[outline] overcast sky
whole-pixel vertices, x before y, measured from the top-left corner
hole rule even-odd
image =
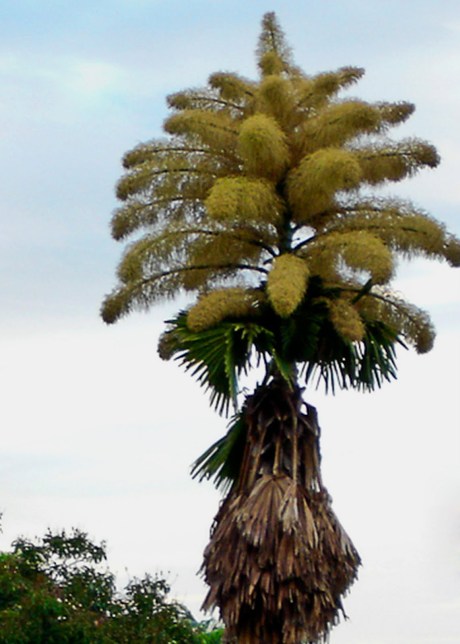
[[[0,276],[1,506],[4,530],[0,543],[5,549],[16,535],[42,535],[45,529],[76,526],[108,542],[110,564],[120,577],[169,570],[174,593],[196,612],[205,594],[196,574],[219,498],[210,485],[189,479],[190,462],[225,431],[225,421],[208,410],[206,395],[174,364],[160,362],[155,347],[164,320],[179,307],[175,302],[105,327],[98,315],[100,301],[114,285],[114,269],[122,249],[109,236],[108,222],[116,203],[113,187],[121,173],[120,158],[127,149],[161,133],[167,93],[204,84],[211,71],[230,70],[255,78],[254,53],[263,12],[275,10],[294,50],[297,63],[309,74],[348,65],[364,66],[368,72],[352,94],[370,100],[411,100],[418,106],[414,117],[394,135],[418,136],[436,144],[443,160],[440,167],[392,188],[393,194],[409,197],[460,234],[459,212],[460,6],[457,0],[272,0],[271,4],[257,0],[3,0],[0,4]],[[331,644],[459,644],[460,599],[460,393],[459,273],[442,264],[421,261],[401,266],[395,287],[432,314],[439,336],[429,355],[401,354],[399,380],[370,395],[345,392],[332,398],[312,389],[306,398],[318,407],[323,433],[323,471],[338,515],[364,559],[360,577],[345,604],[350,620],[333,631]]]

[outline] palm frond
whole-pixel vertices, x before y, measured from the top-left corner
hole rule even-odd
[[[236,410],[238,388],[238,377],[249,369],[253,348],[259,353],[273,354],[273,332],[253,321],[224,321],[208,329],[192,332],[187,325],[187,311],[182,311],[177,317],[167,322],[169,327],[162,339],[162,343],[168,345],[167,357],[175,357],[185,369],[191,373],[205,389],[211,391],[210,404],[222,415],[228,415],[231,402]]]
[[[301,372],[306,383],[316,380],[316,388],[323,384],[326,391],[334,394],[337,388],[344,389],[352,388],[357,390],[370,392],[382,386],[385,381],[390,381],[397,378],[396,353],[396,344],[407,348],[396,331],[384,323],[377,321],[367,321],[365,325],[365,334],[362,340],[358,342],[351,342],[338,335],[326,319],[321,333],[317,351],[310,359],[305,361]]]
[[[275,374],[280,375],[287,383],[292,384],[296,364],[301,365],[301,374],[306,384],[313,382],[318,386],[323,385],[326,391],[333,393],[339,388],[354,388],[361,391],[373,391],[385,382],[396,378],[396,344],[406,348],[397,330],[380,320],[363,318],[364,335],[361,340],[352,341],[344,337],[335,329],[328,316],[328,301],[340,296],[340,289],[322,289],[314,282],[312,288],[294,314],[285,320],[277,316],[270,307],[261,308],[256,318],[232,320],[226,319],[210,328],[194,331],[187,326],[187,312],[183,311],[175,318],[168,322],[169,326],[160,343],[168,345],[167,358],[174,356],[197,380],[199,384],[211,392],[210,404],[222,415],[229,415],[231,403],[236,412],[239,387],[239,377],[247,372],[253,359],[263,359],[272,366],[267,375],[268,380]],[[370,288],[368,283],[362,289],[363,294]]]
[[[217,441],[206,450],[193,464],[191,470],[192,477],[200,480],[207,479],[213,479],[216,488],[226,493],[231,485],[237,478],[240,468],[246,444],[246,433],[247,427],[242,413],[238,413],[233,418],[228,428],[227,434]]]

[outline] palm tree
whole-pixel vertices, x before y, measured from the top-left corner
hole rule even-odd
[[[264,16],[257,54],[260,78],[255,82],[230,73],[212,73],[206,88],[181,91],[167,98],[172,114],[163,124],[168,137],[138,146],[124,156],[125,173],[116,190],[122,204],[112,218],[112,234],[119,241],[141,232],[126,249],[117,271],[119,286],[103,301],[102,316],[110,324],[137,308],[149,308],[158,301],[185,292],[195,297],[193,305],[170,320],[158,348],[164,359],[175,357],[211,392],[211,402],[220,413],[234,412],[227,434],[208,449],[194,464],[193,475],[211,479],[227,493],[216,517],[202,570],[210,588],[204,607],[218,606],[226,626],[227,641],[289,644],[322,641],[342,613],[342,598],[355,578],[361,560],[334,513],[320,473],[319,427],[315,408],[302,400],[304,386],[322,382],[328,392],[338,387],[371,390],[396,377],[396,346],[412,344],[419,353],[431,350],[434,334],[428,315],[396,294],[390,287],[398,257],[424,256],[460,265],[460,243],[442,225],[409,201],[371,194],[370,189],[401,180],[426,167],[435,168],[440,160],[433,145],[418,139],[390,140],[387,131],[405,121],[415,109],[411,103],[372,103],[338,96],[340,92],[359,80],[365,71],[351,66],[309,77],[295,65],[273,12]],[[256,364],[263,367],[264,377],[253,393],[240,400],[238,378]]]

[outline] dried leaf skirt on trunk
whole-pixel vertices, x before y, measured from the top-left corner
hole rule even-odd
[[[341,599],[355,579],[360,560],[357,552],[332,510],[330,498],[320,479],[319,430],[315,409],[303,402],[300,388],[290,389],[285,382],[273,381],[269,385],[259,388],[245,403],[245,420],[247,427],[247,440],[239,477],[221,506],[214,522],[210,542],[205,551],[203,569],[210,590],[204,604],[205,610],[218,606],[226,628],[227,641],[242,644],[293,644],[324,641],[331,627],[336,624],[343,609]]]

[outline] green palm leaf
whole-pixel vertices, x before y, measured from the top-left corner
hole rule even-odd
[[[236,409],[239,376],[249,368],[254,348],[258,354],[273,354],[273,335],[271,331],[251,321],[243,322],[225,321],[209,329],[201,331],[191,331],[187,326],[187,314],[184,310],[175,318],[168,321],[169,327],[165,334],[164,339],[168,345],[169,354],[177,359],[205,389],[211,391],[211,405],[221,414],[228,415],[231,402]]]
[[[216,487],[225,493],[237,477],[241,466],[242,457],[246,444],[246,423],[245,425],[243,414],[240,413],[235,415],[229,425],[226,435],[217,441],[212,445],[193,463],[191,471],[192,477],[200,480],[207,479],[213,479]]]

